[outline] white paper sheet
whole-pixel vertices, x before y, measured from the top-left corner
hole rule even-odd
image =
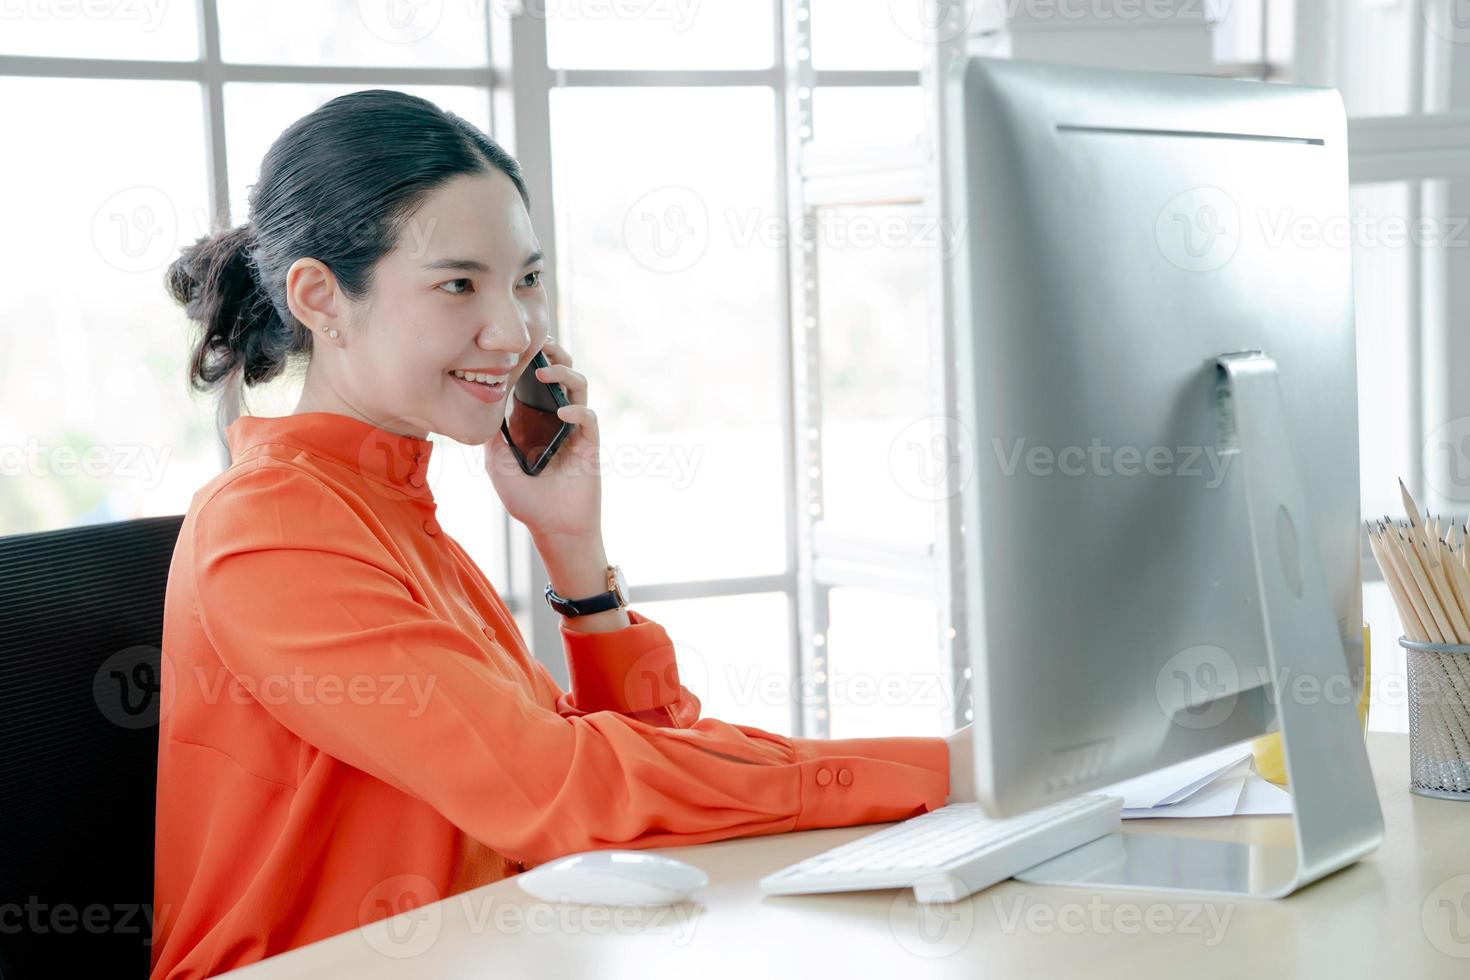
[[[1214,780],[1222,776],[1243,761],[1251,758],[1250,742],[1246,741],[1220,749],[1202,756],[1092,791],[1122,797],[1125,809],[1150,808],[1184,801]]]
[[[1093,791],[1123,797],[1122,819],[1214,817],[1238,815],[1272,815],[1293,813],[1290,793],[1254,773],[1251,746],[1247,740],[1206,755]]]
[[[1217,817],[1234,815],[1243,790],[1244,779],[1240,777],[1216,780],[1180,802],[1147,808],[1123,809],[1122,819],[1166,817]]]
[[[1236,815],[1291,814],[1294,810],[1292,798],[1288,791],[1258,776],[1253,776],[1246,781],[1242,795],[1236,809]]]
[[[1147,808],[1123,809],[1122,819],[1163,818],[1216,817],[1238,815],[1275,815],[1292,813],[1292,805],[1289,793],[1254,773],[1251,760],[1243,760],[1227,772],[1180,802]]]

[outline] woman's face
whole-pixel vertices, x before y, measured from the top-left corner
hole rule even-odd
[[[325,266],[313,259],[300,259],[287,274],[287,293],[296,316],[315,328],[314,347],[298,411],[331,411],[355,416],[400,434],[422,437],[437,431],[470,446],[483,443],[498,433],[512,387],[546,339],[548,330],[547,296],[541,280],[544,262],[525,207],[512,181],[498,170],[486,174],[460,175],[436,190],[405,224],[396,245],[375,267],[369,296],[357,304],[346,300]],[[456,369],[508,375],[496,401],[484,402],[450,373]],[[308,316],[296,311],[298,293]],[[340,332],[335,339],[325,335],[333,326]]]

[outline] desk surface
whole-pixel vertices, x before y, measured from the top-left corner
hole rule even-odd
[[[1176,977],[1187,968],[1187,980],[1221,977],[1470,977],[1470,803],[1422,798],[1407,791],[1407,735],[1371,733],[1367,742],[1385,820],[1385,843],[1365,859],[1280,901],[1191,900],[1147,893],[1033,886],[1010,879],[950,906],[917,907],[907,889],[802,896],[764,896],[756,882],[769,871],[889,825],[872,824],[658,849],[707,870],[711,883],[687,903],[655,910],[550,904],[531,898],[511,878],[286,953],[230,974],[242,978],[564,976],[650,977],[682,972],[689,976],[908,976]],[[1189,833],[1226,840],[1290,843],[1288,816],[1124,821],[1127,832]]]

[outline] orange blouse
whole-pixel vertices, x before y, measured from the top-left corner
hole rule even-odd
[[[561,855],[601,848],[647,848],[901,819],[941,806],[949,792],[947,744],[938,736],[807,740],[700,716],[700,700],[680,684],[672,645],[662,626],[629,609],[631,626],[589,634],[560,626],[572,690],[565,693],[529,651],[497,591],[458,543],[439,526],[425,474],[434,444],[335,413],[311,412],[278,418],[240,417],[226,429],[234,464],[193,496],[171,563],[164,617],[151,978],[207,977],[499,879]]]

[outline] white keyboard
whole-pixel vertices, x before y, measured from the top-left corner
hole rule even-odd
[[[1122,797],[1091,794],[1078,796],[1009,818],[988,818],[976,802],[947,805],[806,859],[765,876],[759,883],[766,894],[803,894],[913,886],[917,902],[956,901],[1083,844],[1120,829]]]

